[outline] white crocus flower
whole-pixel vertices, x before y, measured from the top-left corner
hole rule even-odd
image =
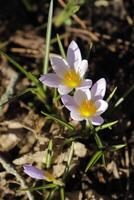
[[[72,41],[69,46],[67,52],[67,60],[64,59],[60,56],[54,55],[54,54],[50,57],[50,61],[53,69],[55,73],[50,73],[42,75],[39,79],[43,84],[48,86],[51,87],[58,88],[59,93],[62,95],[68,94],[68,93],[74,89],[86,89],[91,87],[92,83],[92,81],[88,79],[83,79],[88,67],[88,61],[86,60],[82,60],[81,53],[79,48],[75,41]]]
[[[70,115],[73,120],[79,121],[86,120],[94,125],[101,125],[104,121],[104,120],[100,115],[104,112],[105,112],[108,107],[108,103],[107,102],[103,100],[104,94],[105,96],[106,86],[106,82],[104,78],[101,78],[95,83],[91,89],[92,90],[86,89],[88,90],[78,90],[75,92],[73,97],[69,95],[63,95],[61,98],[62,101],[66,108],[70,110]]]

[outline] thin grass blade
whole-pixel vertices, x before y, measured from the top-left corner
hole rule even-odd
[[[73,141],[70,149],[70,152],[68,157],[68,161],[67,161],[65,170],[63,175],[63,179],[62,177],[63,181],[63,183],[70,169],[70,166],[72,159],[74,151],[74,145]]]
[[[65,200],[65,192],[63,187],[61,187],[60,190],[60,200]]]
[[[114,89],[108,97],[106,101],[109,103],[113,97],[116,91],[117,91],[117,87],[114,88]]]
[[[8,103],[14,102],[16,99],[29,92],[30,92],[34,94],[35,92],[34,88],[28,88],[26,89],[20,93],[10,98],[1,104],[0,103],[0,107]]]
[[[36,86],[40,84],[39,80],[31,73],[26,71],[23,67],[14,60],[4,52],[1,50],[0,49],[0,54],[5,56],[8,61],[14,65],[12,66],[15,66],[18,70],[24,74],[25,74],[26,77],[34,83],[35,83]]]
[[[127,145],[125,144],[121,144],[117,145],[114,145],[110,147],[110,151],[115,151],[125,147]]]
[[[20,189],[17,191],[25,191],[30,190],[28,191],[42,190],[49,189],[57,187],[57,185],[52,183],[49,184],[37,187],[33,187],[29,188]]]
[[[114,107],[118,107],[125,99],[134,89],[134,83],[125,93],[115,104]]]
[[[103,154],[103,152],[101,151],[97,151],[92,157],[87,166],[85,170],[86,173],[91,167],[93,167]]]
[[[97,132],[101,130],[109,128],[110,129],[112,129],[112,125],[113,126],[118,123],[118,120],[104,124],[101,126],[95,128],[96,133]]]
[[[68,124],[64,121],[58,118],[51,114],[46,113],[42,111],[40,112],[47,117],[47,118],[55,121],[55,122],[59,122],[58,123],[72,131],[74,130],[74,127],[72,125]]]
[[[57,34],[57,41],[59,46],[60,52],[63,58],[66,59],[66,55],[61,41],[60,38],[59,34]]]
[[[45,50],[44,63],[43,70],[43,74],[46,74],[48,71],[48,65],[49,57],[50,45],[51,35],[52,23],[53,9],[53,0],[51,0],[49,8],[48,19],[47,27],[46,38]]]
[[[56,187],[52,189],[49,194],[45,199],[46,200],[53,200],[55,195],[55,193],[59,188],[60,187]]]

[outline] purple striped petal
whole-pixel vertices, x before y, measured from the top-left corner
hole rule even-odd
[[[61,81],[61,80],[56,74],[52,73],[50,73],[42,75],[39,79],[43,84],[48,86],[51,87],[57,88],[59,85]]]
[[[78,90],[74,93],[74,97],[73,97],[75,101],[77,104],[78,105],[80,105],[83,101],[88,100],[92,99],[91,98],[91,94],[90,90],[84,90],[86,91],[81,90]]]
[[[58,91],[61,95],[65,95],[69,93],[69,92],[73,89],[63,85],[59,85],[58,90]]]
[[[103,99],[104,96],[106,91],[106,80],[103,78],[100,79],[95,83],[91,89],[91,93],[92,97],[94,100]]]
[[[96,101],[95,104],[97,108],[96,116],[97,115],[99,115],[106,111],[108,107],[108,103],[106,101],[99,99],[101,100]]]
[[[63,95],[61,98],[62,102],[67,109],[71,111],[77,110],[76,109],[77,105],[73,97],[69,95]]]
[[[67,52],[67,61],[69,64],[71,68],[75,68],[77,72],[79,70],[77,69],[81,62],[82,61],[80,49],[79,48],[75,41],[72,41],[69,46]]]
[[[62,57],[55,54],[54,54],[50,57],[50,61],[53,69],[57,75],[58,76],[61,78],[63,78],[65,71],[67,71],[69,68],[67,61],[62,58]]]
[[[78,70],[78,71],[80,75],[80,76],[82,79],[85,74],[87,70],[88,66],[88,61],[84,59],[84,61],[83,59],[79,65]]]
[[[72,111],[70,114],[71,118],[76,121],[80,121],[84,120],[84,118],[80,116],[79,112],[77,111]]]
[[[92,84],[92,80],[88,79],[84,79],[80,85],[77,89],[85,90],[91,88]]]
[[[97,126],[101,125],[104,121],[104,119],[100,116],[95,116],[90,118],[89,117],[89,121],[94,125]]]
[[[24,165],[24,172],[31,177],[37,179],[44,179],[45,178],[44,175],[44,171],[37,168],[31,165]]]

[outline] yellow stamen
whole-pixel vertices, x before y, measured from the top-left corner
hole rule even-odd
[[[80,85],[81,81],[80,75],[79,74],[74,71],[76,70],[69,70],[65,72],[63,80],[63,84],[71,88],[74,88]]]
[[[84,100],[81,104],[79,108],[80,115],[83,117],[89,117],[93,116],[96,112],[97,109],[96,106],[92,100]]]
[[[54,176],[47,171],[45,171],[44,174],[45,180],[49,181],[47,182],[52,182],[56,180]]]

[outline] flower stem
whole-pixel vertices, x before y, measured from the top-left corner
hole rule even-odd
[[[93,136],[96,142],[98,149],[104,152],[103,149],[104,151],[104,146],[100,137],[96,131],[92,124],[89,124],[90,130],[91,128],[91,133]],[[103,152],[102,158],[102,162],[104,166],[106,165],[104,153]]]
[[[99,149],[101,149],[102,150],[104,146],[103,145],[102,142],[98,134],[96,131],[94,131],[93,137],[94,136],[94,138]],[[95,129],[94,129],[95,130]]]
[[[62,186],[60,189],[60,200],[65,200],[64,188]]]

